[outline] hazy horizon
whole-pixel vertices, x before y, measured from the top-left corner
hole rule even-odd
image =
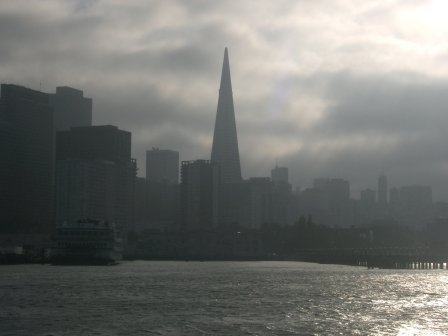
[[[447,38],[448,24],[444,17],[448,4],[442,1],[371,1],[361,4],[355,0],[287,1],[231,2],[189,1],[41,1],[35,6],[24,0],[0,3],[0,83],[12,83],[54,93],[56,86],[70,86],[84,91],[84,95],[93,99],[93,119],[95,125],[110,124],[131,132],[133,157],[137,158],[140,177],[145,173],[145,151],[154,147],[178,150],[182,161],[210,157],[224,47],[228,47],[243,178],[268,175],[276,163],[289,167],[291,183],[303,187],[311,186],[314,177],[337,177],[350,180],[352,196],[358,196],[359,190],[369,187],[376,189],[378,175],[383,172],[388,176],[390,187],[415,184],[432,186],[434,200],[448,200],[448,134],[445,130],[448,123],[448,65],[443,62],[448,54]]]

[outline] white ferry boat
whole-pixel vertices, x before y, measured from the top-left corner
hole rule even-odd
[[[73,224],[64,224],[56,228],[56,234],[54,238],[54,245],[51,250],[51,262],[54,264],[68,264],[105,265],[114,264],[121,260],[123,251],[122,240],[114,224],[107,221],[103,221],[88,219],[82,219]]]

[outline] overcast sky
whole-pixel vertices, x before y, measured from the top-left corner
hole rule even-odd
[[[435,200],[448,199],[448,0],[389,0],[367,1],[352,0],[214,1],[210,0],[160,1],[139,0],[77,1],[16,0],[0,2],[0,82],[23,85],[48,92],[54,92],[56,86],[68,85],[82,90],[93,99],[94,124],[112,124],[133,133],[133,156],[137,158],[140,177],[145,173],[145,150],[155,147],[179,150],[183,161],[210,157],[211,146],[224,47],[228,46],[243,177],[268,176],[278,160],[279,165],[289,167],[291,182],[304,188],[311,185],[313,177],[338,177],[350,180],[352,195],[358,197],[360,188],[376,188],[377,176],[384,171],[388,177],[390,186],[417,184],[432,185]]]

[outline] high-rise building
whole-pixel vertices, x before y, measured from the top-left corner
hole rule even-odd
[[[215,163],[205,160],[197,160],[193,161],[182,161],[181,168],[181,208],[182,230],[211,230],[217,227],[218,223],[218,203],[220,172],[219,166]]]
[[[105,126],[75,127],[67,131],[57,132],[56,165],[56,201],[57,213],[56,220],[58,225],[65,222],[69,223],[87,217],[100,220],[109,220],[125,230],[132,229],[134,200],[133,199],[136,173],[136,162],[131,157],[131,132],[120,130],[114,126]]]
[[[220,201],[219,206],[220,224],[226,226],[238,224],[243,227],[254,229],[260,228],[263,224],[274,223],[282,225],[292,225],[298,218],[297,198],[293,196],[291,185],[282,181],[280,182],[274,182],[268,177],[254,177],[238,183],[227,183],[221,185]]]
[[[146,178],[140,177],[136,177],[135,183],[134,200],[134,230],[139,231],[147,230],[149,197],[148,192],[148,186]]]
[[[404,186],[398,189],[397,195],[394,195],[394,200],[391,199],[391,210],[395,220],[399,222],[400,224],[408,226],[421,228],[426,226],[434,220],[433,208],[432,191],[430,186],[413,185],[411,186]]]
[[[53,228],[53,112],[48,103],[48,94],[9,84],[1,84],[0,113],[0,231],[11,233],[34,233],[49,234]]]
[[[357,224],[366,225],[371,223],[375,218],[375,212],[377,203],[376,202],[376,194],[375,190],[369,189],[365,189],[360,191],[360,198],[357,204]]]
[[[370,189],[364,189],[360,191],[360,201],[364,203],[364,204],[368,204],[371,207],[373,207],[375,203],[376,199],[376,193],[374,190]]]
[[[400,189],[395,187],[393,188],[391,188],[389,192],[389,197],[390,205],[394,208],[398,207],[400,202]]]
[[[99,158],[115,162],[129,162],[131,155],[131,133],[126,131],[120,130],[115,126],[109,125],[101,126],[79,127],[73,127],[68,131],[62,131],[57,133],[57,139],[56,158],[59,160],[69,158],[98,159]]]
[[[250,210],[251,206],[250,189],[249,181],[240,181],[242,182],[220,184],[219,205],[219,225],[224,227],[234,225],[236,224],[249,227],[250,223]]]
[[[172,184],[164,182],[154,182],[146,181],[147,183],[148,195],[146,228],[151,229],[160,229],[167,230],[179,228],[180,194],[180,184]]]
[[[1,99],[0,101],[0,233],[3,232],[12,231],[15,227],[15,220],[17,215],[20,214],[20,202],[16,183],[19,177],[18,174],[18,155],[16,147],[18,143],[18,133],[13,123],[5,118],[5,113]]]
[[[348,227],[351,225],[350,210],[350,186],[347,180],[336,178],[332,179],[326,178],[319,178],[314,180],[314,188],[320,190],[323,194],[325,213],[325,218],[324,223],[335,227]]]
[[[221,181],[224,183],[232,183],[241,181],[241,171],[238,144],[235,117],[230,71],[228,52],[227,48],[225,48],[220,87],[214,133],[211,157],[211,161],[220,165],[221,169]]]
[[[75,224],[79,219],[92,218],[90,219],[116,221],[115,211],[116,209],[116,184],[115,178],[117,174],[116,170],[117,168],[115,163],[111,161],[101,159],[93,160],[87,160],[79,158],[70,158],[56,161],[56,217],[57,225],[66,224]]]
[[[243,224],[250,228],[258,229],[264,224],[273,222],[272,217],[272,183],[270,178],[266,177],[254,177],[249,179],[248,183],[249,187],[249,215],[248,222]]]
[[[145,228],[150,229],[171,229],[178,227],[179,221],[179,152],[172,150],[166,150],[155,148],[146,152],[146,185],[148,198],[146,206],[146,215]]]
[[[388,197],[387,199],[388,191],[388,187],[387,178],[385,175],[381,175],[378,179],[378,196],[377,194],[378,200],[378,205],[381,207],[386,207],[388,203]]]
[[[319,188],[313,187],[304,189],[300,194],[300,215],[304,217],[312,217],[313,222],[319,224],[323,224],[328,225],[327,221],[328,219],[328,198],[326,192]]]
[[[72,127],[85,126],[92,126],[92,99],[83,96],[83,91],[64,86],[64,87],[56,87],[56,93],[53,94],[49,94],[50,100],[50,105],[53,106],[54,112],[54,128],[55,132],[68,130]]]
[[[271,176],[273,185],[272,194],[272,221],[279,224],[286,225],[292,224],[298,220],[298,198],[293,195],[292,191],[292,187],[289,183],[289,175],[287,167],[281,167],[277,166],[271,170]]]
[[[146,179],[150,182],[162,182],[170,184],[179,184],[179,152],[172,150],[163,150],[156,148],[151,149],[146,152]]]
[[[271,174],[272,180],[274,183],[281,182],[287,183],[289,182],[288,169],[287,167],[278,167],[277,164],[275,168],[271,170]]]

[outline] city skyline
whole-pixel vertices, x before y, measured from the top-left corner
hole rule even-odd
[[[140,177],[144,175],[145,151],[155,146],[180,151],[181,160],[209,158],[212,140],[222,50],[227,44],[231,52],[241,160],[243,177],[268,176],[278,157],[279,165],[288,167],[292,184],[307,187],[317,177],[339,177],[350,181],[353,196],[366,187],[375,188],[378,175],[384,172],[391,187],[415,184],[432,186],[435,200],[448,200],[448,156],[443,148],[447,145],[448,102],[446,98],[448,69],[444,62],[445,44],[443,37],[448,28],[442,14],[447,5],[440,1],[422,1],[400,5],[387,1],[359,5],[353,1],[302,3],[282,2],[274,4],[259,2],[256,9],[249,4],[214,3],[200,7],[197,2],[131,2],[127,3],[77,2],[64,3],[45,1],[34,7],[23,1],[0,4],[2,47],[1,82],[18,84],[51,93],[57,86],[66,85],[83,90],[93,101],[94,125],[112,124],[133,133],[133,156],[138,159]]]
[[[0,259],[1,335],[222,335],[333,334],[348,335],[389,334],[442,335],[448,330],[446,281],[448,268],[448,62],[448,1],[444,0],[261,0],[257,1],[165,0],[0,0]]]

